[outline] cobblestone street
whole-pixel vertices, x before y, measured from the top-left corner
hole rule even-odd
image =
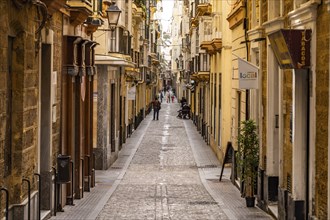
[[[177,110],[180,105],[163,103],[159,119],[153,122],[151,114],[146,118],[125,145],[116,163],[107,171],[98,172],[97,180],[98,184],[86,197],[76,202],[76,206],[64,206],[66,211],[51,219],[116,219],[121,220],[144,219],[175,219],[180,220],[189,219],[273,219],[258,208],[246,208],[244,199],[240,197],[239,191],[229,181],[229,169],[225,171],[222,182],[218,182],[221,167],[211,150],[201,138],[191,120],[184,120],[176,118]],[[101,192],[93,195],[94,191]]]

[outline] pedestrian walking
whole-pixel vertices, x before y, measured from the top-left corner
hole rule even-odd
[[[154,113],[153,116],[153,120],[159,120],[159,111],[161,108],[161,104],[157,98],[156,96],[155,99],[152,104],[153,105],[153,109]]]
[[[160,95],[160,100],[162,101],[160,101],[162,104],[163,96],[163,92],[161,90]]]
[[[170,101],[170,94],[167,90],[165,95],[166,99],[166,102],[169,103]]]
[[[169,90],[169,103],[171,103],[172,98],[173,94],[172,90]]]

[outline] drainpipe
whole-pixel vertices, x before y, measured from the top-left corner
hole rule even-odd
[[[244,33],[245,38],[246,54],[246,60],[248,61],[249,50],[248,43],[248,36],[247,32],[248,26],[248,17],[247,19],[248,4],[247,0],[245,0],[245,15],[243,23]],[[246,89],[246,120],[248,120],[250,118],[249,113],[249,89]]]

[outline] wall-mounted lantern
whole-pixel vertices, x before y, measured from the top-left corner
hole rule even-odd
[[[109,8],[106,11],[108,19],[109,26],[111,31],[114,31],[118,23],[119,18],[121,13],[121,11],[115,4],[111,4]]]

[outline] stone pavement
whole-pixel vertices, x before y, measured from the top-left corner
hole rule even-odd
[[[96,186],[88,193],[84,193],[84,198],[80,200],[74,200],[76,206],[64,206],[64,212],[58,213],[50,219],[116,219],[121,220],[144,219],[224,219],[272,219],[269,215],[257,208],[246,208],[244,199],[240,197],[239,191],[229,180],[230,170],[225,168],[222,182],[218,182],[221,166],[210,148],[203,140],[191,121],[175,118],[180,104],[163,103],[160,113],[160,120],[153,121],[150,113],[124,145],[117,161],[106,171],[96,171]]]

